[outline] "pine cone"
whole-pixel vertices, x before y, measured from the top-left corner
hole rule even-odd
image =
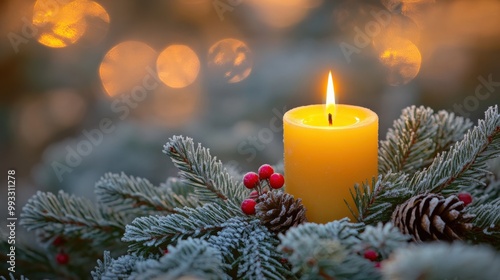
[[[293,196],[289,194],[281,192],[274,192],[272,191],[259,196],[258,203],[255,207],[256,215],[269,230],[275,233],[285,233],[289,228],[305,222],[307,221],[305,214],[306,210],[300,199],[295,200]]]
[[[445,198],[443,196],[431,193],[414,196],[401,205],[398,205],[392,215],[392,221],[403,233],[412,235],[414,241],[444,240],[449,241],[456,240],[460,240],[466,231],[472,229],[471,219],[475,216],[462,212],[464,206],[463,202],[453,195]]]

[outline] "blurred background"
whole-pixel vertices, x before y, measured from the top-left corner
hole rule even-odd
[[[73,0],[7,0],[0,2],[0,170],[16,169],[17,205],[24,204],[37,190],[52,191],[62,190],[93,198],[93,184],[107,172],[121,172],[150,179],[156,185],[177,172],[162,151],[163,144],[173,135],[183,134],[210,148],[212,154],[239,171],[255,170],[263,163],[281,162],[283,154],[281,117],[286,110],[303,105],[324,103],[328,70],[332,70],[337,102],[367,107],[379,114],[381,139],[405,106],[413,104],[448,110],[475,120],[482,117],[486,108],[500,102],[500,0],[338,0],[153,0],[149,1]],[[5,172],[1,184],[7,186]]]

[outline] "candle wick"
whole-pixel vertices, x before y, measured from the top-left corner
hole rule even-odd
[[[332,124],[332,115],[330,112],[328,115],[328,120],[330,127]]]

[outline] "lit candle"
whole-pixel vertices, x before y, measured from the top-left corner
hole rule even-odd
[[[356,106],[335,104],[335,100],[332,79],[330,72],[327,90],[327,104],[305,106],[292,109],[284,114],[284,160],[286,191],[297,198],[301,198],[307,210],[306,215],[310,222],[324,223],[346,217],[354,218],[345,202],[349,202],[351,208],[355,210],[350,191],[356,183],[368,181],[377,176],[378,160],[377,156],[378,146],[378,116],[371,110]]]

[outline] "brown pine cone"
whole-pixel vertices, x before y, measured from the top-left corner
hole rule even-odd
[[[261,221],[271,232],[278,233],[285,233],[289,228],[308,221],[305,216],[306,209],[303,205],[300,199],[295,200],[293,196],[287,193],[271,191],[260,196],[258,200],[258,203],[255,207],[256,215]]]
[[[434,240],[443,240],[447,241],[460,240],[464,235],[465,231],[472,229],[471,219],[475,216],[463,212],[464,206],[463,202],[453,195],[446,198],[440,195],[431,193],[414,196],[402,204],[397,206],[391,218],[394,225],[400,229],[402,233],[410,234],[415,242]]]

